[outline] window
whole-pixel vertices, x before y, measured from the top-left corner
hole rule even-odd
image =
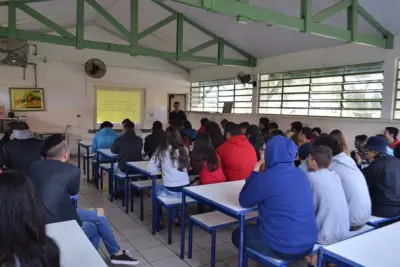
[[[396,119],[400,119],[400,61],[399,59],[397,66],[397,72],[396,89],[396,96],[395,105],[394,118]]]
[[[381,114],[383,87],[383,63],[375,63],[371,64],[367,64],[311,70],[269,74],[261,75],[260,84],[259,113],[264,114],[299,115],[312,116],[348,117],[367,118],[380,118]]]
[[[197,82],[191,83],[190,98],[190,111],[211,112],[222,112],[223,107],[225,102],[234,102],[232,113],[252,113],[252,102],[253,88],[252,84],[242,84],[238,79],[225,79],[227,80],[222,80],[202,82]]]

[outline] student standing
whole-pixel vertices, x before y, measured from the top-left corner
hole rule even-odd
[[[94,137],[92,143],[92,153],[97,153],[95,152],[99,149],[110,149],[115,140],[118,136],[118,134],[114,131],[113,130],[113,124],[108,121],[104,121],[100,126],[100,131],[97,132]],[[106,160],[101,154],[99,158],[100,162],[104,162]]]
[[[211,184],[218,183],[226,181],[226,179],[221,166],[221,161],[220,157],[212,145],[210,137],[207,133],[203,133],[198,135],[191,154],[190,160],[192,171],[199,173],[200,184]]]
[[[247,139],[241,132],[239,125],[233,123],[229,123],[226,128],[226,142],[219,147],[217,151],[221,158],[222,168],[228,181],[243,180],[247,178],[251,173],[254,166],[257,161],[256,153],[253,147]]]
[[[162,143],[158,149],[153,155],[148,164],[147,169],[148,173],[155,173],[162,172],[162,177],[163,185],[157,187],[157,195],[168,198],[181,198],[183,187],[188,186],[189,182],[188,170],[190,165],[189,160],[188,150],[182,140],[182,138],[178,130],[174,127],[168,127],[165,133],[165,137]],[[172,214],[175,223],[178,223],[177,216],[177,209],[173,209],[174,213]]]
[[[400,171],[399,173],[400,160],[392,156],[387,155],[386,150],[386,140],[378,136],[374,136],[369,138],[365,146],[368,160],[371,162],[369,166],[363,170],[369,189],[372,202],[372,215],[387,218],[395,217],[400,215]]]
[[[152,132],[150,135],[146,136],[144,146],[144,152],[151,158],[152,156],[161,144],[165,137],[165,133],[162,128],[163,127],[161,122],[156,120],[153,124],[152,128]]]
[[[384,133],[385,139],[386,139],[388,143],[390,148],[394,150],[400,142],[397,137],[398,137],[399,130],[397,128],[393,127],[386,127]]]
[[[110,255],[110,259],[113,264],[136,265],[140,262],[133,259],[127,255],[125,250],[121,250],[116,240],[108,222],[104,214],[104,210],[100,208],[90,209],[75,208],[69,196],[78,194],[80,185],[80,170],[74,165],[68,163],[70,155],[68,145],[65,141],[63,136],[59,135],[52,135],[45,140],[43,144],[43,154],[45,160],[36,162],[31,165],[29,172],[29,176],[32,180],[35,186],[39,196],[44,205],[46,214],[46,223],[54,223],[72,220],[76,220],[95,248],[98,250],[101,238]]]
[[[294,260],[303,258],[311,252],[317,240],[318,231],[314,212],[313,197],[309,181],[304,173],[293,166],[297,151],[297,147],[292,140],[282,136],[274,136],[264,145],[260,162],[256,163],[239,196],[239,204],[246,208],[257,206],[259,214],[258,223],[246,225],[244,235],[244,245],[262,254],[282,259]],[[233,231],[232,240],[237,248],[240,244],[240,228]]]
[[[136,136],[135,132],[135,128],[134,123],[130,121],[125,123],[123,130],[122,136],[118,137],[115,141],[111,148],[111,152],[118,155],[114,170],[121,173],[125,173],[126,167],[126,162],[138,161],[142,161],[142,149],[143,143],[142,139]]]
[[[173,106],[174,110],[170,112],[169,117],[169,122],[171,126],[174,125],[181,124],[185,121],[187,121],[187,117],[184,111],[180,110],[180,103],[178,102],[174,102]]]

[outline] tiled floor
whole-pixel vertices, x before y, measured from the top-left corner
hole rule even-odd
[[[145,217],[143,222],[139,218],[139,201],[135,201],[135,213],[125,214],[120,200],[116,200],[112,204],[109,200],[107,191],[108,186],[105,182],[103,193],[92,185],[86,183],[86,176],[82,175],[81,188],[78,202],[78,206],[82,208],[95,208],[100,207],[105,209],[105,213],[112,227],[115,236],[121,248],[128,250],[130,255],[135,258],[141,260],[138,266],[145,267],[191,267],[209,266],[211,245],[211,236],[200,229],[195,227],[194,232],[193,256],[191,260],[186,257],[184,261],[179,258],[180,248],[180,229],[173,227],[172,244],[167,245],[167,230],[163,230],[155,235],[151,235],[151,202],[149,197],[145,197]],[[237,250],[230,241],[231,233],[235,227],[227,227],[217,231],[217,247],[216,254],[217,262],[216,267],[238,267],[238,254]],[[109,266],[114,266],[109,262],[106,249],[102,243],[99,252],[106,261]],[[249,267],[260,266],[250,260]],[[304,266],[303,262],[296,264],[290,267],[297,267]],[[105,181],[109,179],[105,176]]]

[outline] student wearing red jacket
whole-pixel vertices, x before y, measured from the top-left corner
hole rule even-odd
[[[256,153],[253,147],[247,139],[241,132],[241,128],[237,124],[231,123],[226,126],[226,135],[227,141],[218,148],[217,151],[221,158],[222,168],[228,181],[244,180],[252,173],[253,168],[257,161]]]
[[[196,142],[194,144],[193,150],[191,153],[191,159],[190,159],[192,170],[199,173],[200,184],[212,184],[216,183],[225,182],[226,179],[221,167],[221,161],[219,156],[212,145],[210,137],[208,133],[202,133],[197,136]]]

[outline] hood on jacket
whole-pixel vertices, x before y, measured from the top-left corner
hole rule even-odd
[[[243,135],[236,135],[238,136],[233,136],[226,141],[228,143],[239,146],[243,146],[244,144],[249,143],[248,139]]]
[[[354,160],[343,152],[337,155],[332,158],[332,164],[338,164],[343,165],[352,169],[358,169],[358,168]]]
[[[12,135],[14,139],[21,139],[19,140],[29,139],[33,138],[33,135],[31,131],[29,130],[13,130],[13,134]]]
[[[290,139],[286,137],[280,136],[274,136],[268,141],[266,145],[266,149],[264,153],[266,164],[267,169],[283,163],[292,165],[296,157],[297,147],[295,143]]]
[[[113,128],[107,127],[102,129],[98,132],[101,132],[103,134],[110,134],[114,133],[114,132]]]

